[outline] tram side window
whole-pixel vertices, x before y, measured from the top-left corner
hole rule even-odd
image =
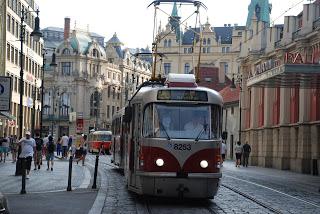
[[[144,116],[143,129],[143,136],[146,137],[153,137],[153,106],[152,104],[148,106],[147,106],[144,112]]]
[[[211,108],[211,122],[212,126],[211,126],[213,138],[220,138],[221,136],[222,121],[221,120],[221,107],[216,105],[213,105]]]

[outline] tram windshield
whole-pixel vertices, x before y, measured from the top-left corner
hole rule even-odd
[[[220,139],[221,117],[221,107],[217,105],[187,105],[181,106],[166,104],[151,104],[146,107],[144,114],[143,131],[144,137],[151,138],[183,139],[207,140],[212,139]]]

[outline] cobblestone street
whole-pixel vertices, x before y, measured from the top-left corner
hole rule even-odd
[[[140,214],[145,213],[157,213],[161,214],[172,213],[200,213],[277,213],[320,213],[320,208],[319,204],[320,198],[320,194],[315,187],[320,186],[320,180],[315,177],[271,169],[267,169],[255,167],[241,168],[235,168],[232,162],[225,162],[223,172],[222,184],[217,195],[214,200],[179,200],[155,198],[151,197],[142,197],[127,191],[125,184],[125,179],[120,172],[109,165],[109,158],[101,157],[100,170],[101,175],[107,177],[107,189],[106,196],[103,208],[103,213],[136,213]],[[262,203],[262,205],[252,200],[252,198]],[[315,186],[311,187],[307,187],[308,183]],[[236,189],[238,192],[233,191],[230,188]],[[237,192],[244,193],[241,195]],[[245,197],[250,196],[251,198]]]

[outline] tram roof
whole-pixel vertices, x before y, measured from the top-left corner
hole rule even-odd
[[[103,130],[105,131],[95,131],[89,134],[97,135],[108,134],[113,134],[111,133],[113,132],[109,131]]]
[[[221,105],[222,107],[223,103],[223,99],[221,95],[216,91],[209,88],[203,87],[199,87],[199,86],[194,88],[184,87],[174,87],[162,86],[156,85],[158,86],[150,86],[142,87],[140,90],[131,101],[134,103],[138,101],[141,101],[145,103],[156,102],[164,102],[164,100],[157,100],[157,94],[159,90],[180,90],[199,91],[203,91],[207,92],[208,98],[208,102],[206,103],[211,103]],[[188,101],[187,102],[192,103],[200,103],[198,102],[204,103],[200,101]],[[185,102],[187,101],[175,101],[173,101],[177,103],[180,102]]]

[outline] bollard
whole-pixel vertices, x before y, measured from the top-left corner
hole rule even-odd
[[[26,166],[26,158],[21,158],[21,166],[22,170],[21,168],[22,172],[21,170],[22,174],[22,187],[20,193],[21,194],[26,194],[25,185],[26,187],[26,168],[25,170]]]
[[[92,187],[92,189],[96,189],[96,185],[97,173],[98,169],[99,155],[96,155],[95,169],[94,174],[94,179]]]
[[[71,191],[72,190],[71,185],[72,171],[72,164],[73,158],[74,157],[70,156],[69,163],[69,167],[68,180],[68,184],[67,191]]]

